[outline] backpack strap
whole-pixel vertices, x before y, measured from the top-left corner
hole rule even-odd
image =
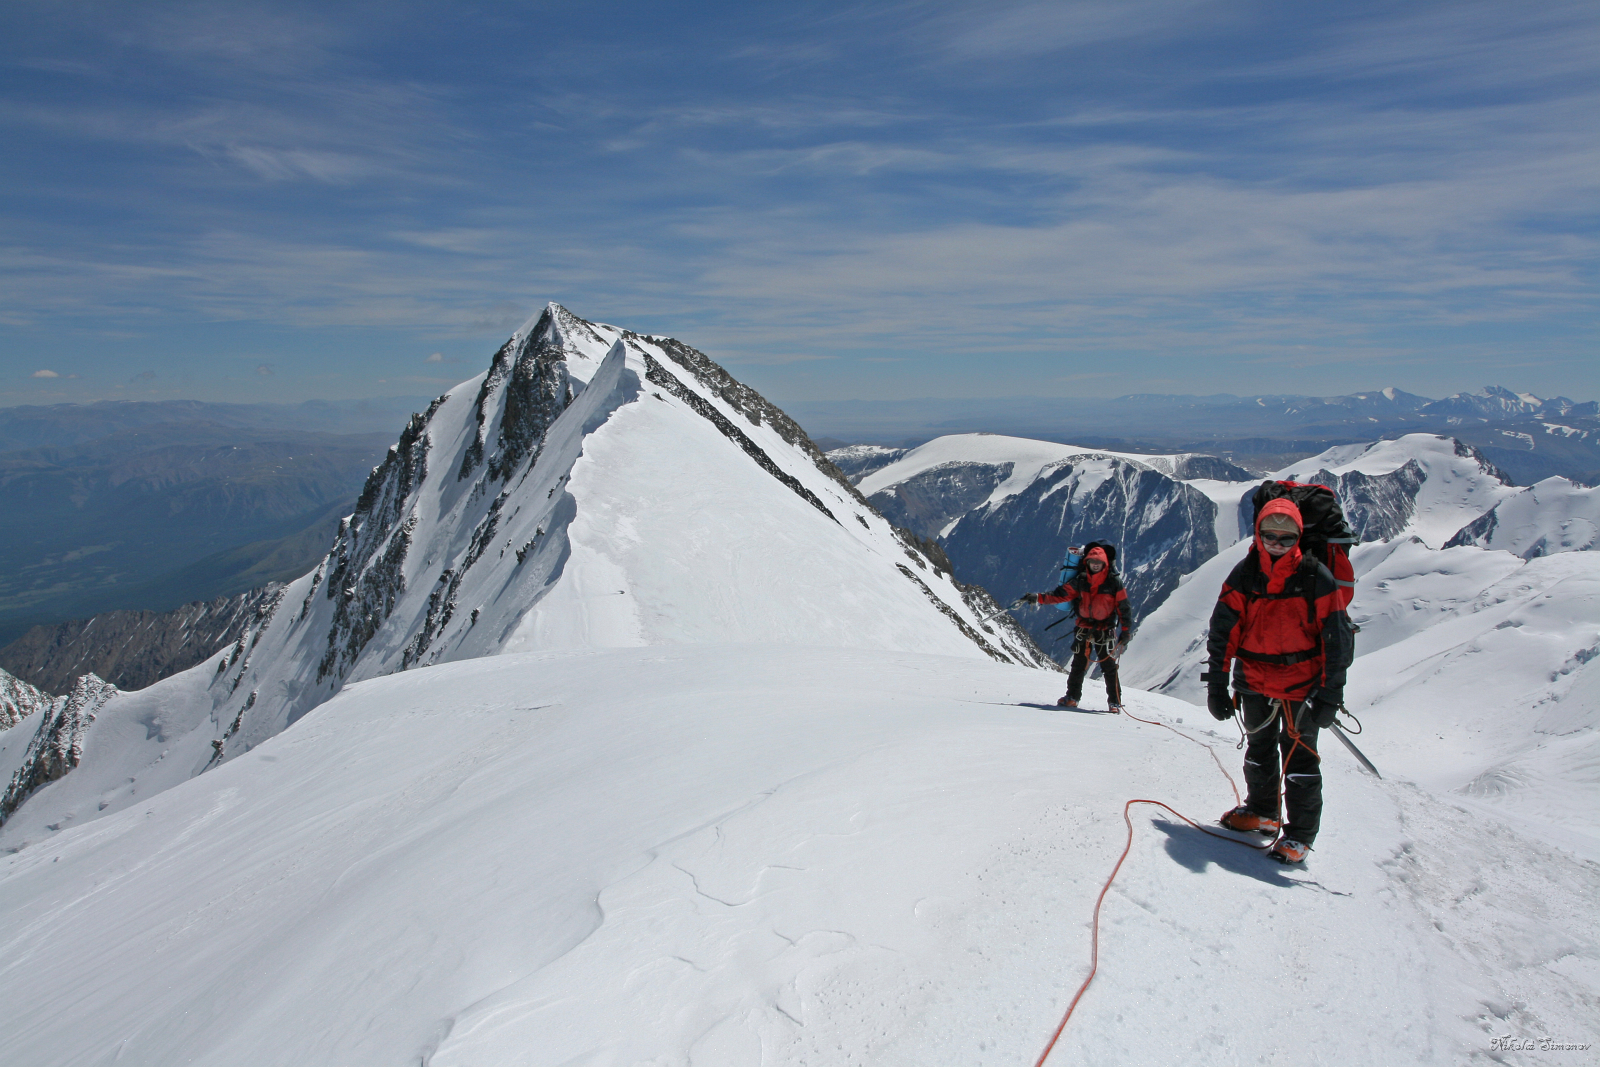
[[[1322,653],[1319,639],[1318,647],[1312,649],[1294,653],[1284,654],[1273,654],[1257,653],[1241,648],[1236,649],[1234,653],[1236,657],[1255,662],[1276,665],[1293,665],[1314,659]]]

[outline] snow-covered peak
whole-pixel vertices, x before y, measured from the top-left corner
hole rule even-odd
[[[1575,413],[1587,415],[1595,415],[1596,403],[1592,402],[1580,404],[1565,397],[1543,398],[1529,392],[1515,392],[1502,386],[1486,386],[1475,393],[1457,393],[1443,399],[1429,403],[1422,408],[1423,414],[1475,418],[1491,422],[1530,416],[1556,417]]]
[[[967,464],[1009,465],[1010,472],[984,502],[993,505],[1034,483],[1046,468],[1076,457],[1105,456],[1163,473],[1181,480],[1191,477],[1215,478],[1227,464],[1213,457],[1189,453],[1162,455],[1136,454],[987,433],[944,435],[909,451],[898,459],[863,478],[858,487],[866,497],[948,463]],[[1195,474],[1186,473],[1202,459],[1221,466]]]
[[[1493,509],[1463,528],[1446,546],[1471,545],[1507,551],[1526,559],[1562,552],[1587,551],[1600,548],[1600,489],[1576,485],[1564,478],[1552,477],[1501,500]]]
[[[1402,535],[1415,536],[1434,547],[1440,547],[1461,529],[1518,491],[1503,474],[1474,448],[1449,437],[1426,434],[1411,434],[1393,440],[1338,446],[1275,472],[1269,477],[1329,485],[1339,493],[1347,515],[1361,540],[1380,540]]]
[[[33,799],[2,832],[13,841],[116,808],[217,765],[281,732],[345,686],[416,667],[515,652],[712,643],[799,645],[914,651],[1048,665],[1026,635],[982,590],[956,583],[946,568],[872,509],[785,414],[688,345],[582,320],[553,304],[496,351],[488,372],[447,393],[414,417],[367,482],[321,565],[283,589],[235,644],[196,669],[111,701],[89,738],[118,736],[116,757],[96,756]],[[133,723],[163,723],[155,733]]]

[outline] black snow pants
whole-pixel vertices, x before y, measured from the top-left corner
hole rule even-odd
[[[1096,659],[1100,662],[1109,704],[1121,706],[1122,702],[1117,661],[1110,655],[1113,631],[1109,628],[1102,630],[1089,629],[1080,625],[1074,637],[1072,648],[1072,657],[1068,681],[1067,697],[1075,701],[1081,699],[1084,682],[1091,660]]]
[[[1287,773],[1283,779],[1283,802],[1286,818],[1282,836],[1310,846],[1318,833],[1323,800],[1316,727],[1308,711],[1300,711],[1300,702],[1287,701],[1299,735],[1298,744],[1281,713],[1273,717],[1275,708],[1283,703],[1255,693],[1241,693],[1242,720],[1249,737],[1243,769],[1248,788],[1246,806],[1257,814],[1278,817],[1281,758],[1287,760]]]

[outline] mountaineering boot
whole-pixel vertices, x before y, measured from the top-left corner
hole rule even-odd
[[[1229,829],[1244,832],[1254,832],[1266,834],[1276,834],[1281,826],[1281,821],[1274,817],[1261,815],[1252,811],[1243,804],[1225,813],[1219,820],[1220,824]]]
[[[1108,707],[1109,713],[1116,714],[1122,713],[1124,709],[1123,705],[1116,703],[1110,703]]]
[[[1285,865],[1302,863],[1305,859],[1310,850],[1310,846],[1286,838],[1277,842],[1267,853],[1268,858]]]
[[[1067,696],[1063,696],[1056,702],[1058,706],[1069,708],[1076,708],[1080,705],[1078,700]]]

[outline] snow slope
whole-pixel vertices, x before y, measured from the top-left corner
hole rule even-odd
[[[1205,820],[1234,802],[1209,753],[1178,734],[1133,719],[1026,707],[1059,692],[1059,676],[979,659],[889,651],[678,644],[509,655],[457,662],[357,683],[249,753],[132,807],[0,859],[0,1063],[237,1065],[368,1064],[477,1065],[1014,1064],[1034,1061],[1087,970],[1090,910],[1124,843],[1123,801],[1152,796]],[[1337,752],[1327,759],[1327,827],[1307,870],[1286,870],[1147,807],[1133,809],[1134,847],[1104,905],[1099,974],[1049,1063],[1115,1064],[1583,1062],[1582,1056],[1490,1052],[1492,1039],[1510,1034],[1585,1043],[1599,1030],[1600,949],[1591,916],[1600,870],[1406,784],[1369,778]],[[1212,736],[1179,701],[1131,693],[1131,709],[1212,745],[1237,776],[1231,735]]]
[[[1512,552],[1525,558],[1561,552],[1593,550],[1600,546],[1600,489],[1576,485],[1564,478],[1551,477],[1500,501],[1493,509],[1459,531],[1449,545],[1470,544]]]
[[[786,416],[696,351],[676,342],[588,322],[552,304],[505,342],[485,374],[459,386],[414,417],[368,483],[323,563],[268,602],[236,645],[194,669],[138,692],[112,696],[81,731],[82,764],[39,790],[0,828],[0,846],[16,848],[69,825],[119,810],[225,762],[282,731],[347,684],[419,666],[517,651],[740,642],[819,644],[1047,663],[1009,616],[983,621],[996,607],[986,593],[957,585],[869,506]],[[31,758],[25,742],[8,739],[0,749],[0,775],[19,775]]]
[[[1385,773],[1480,801],[1550,840],[1600,860],[1600,678],[1600,554],[1575,552],[1523,560],[1509,553],[1464,546],[1436,551],[1412,537],[1359,545],[1351,556],[1358,582],[1350,613],[1359,630],[1345,701],[1369,729],[1359,744]],[[1127,683],[1204,704],[1205,634],[1218,590],[1243,549],[1222,553],[1192,574],[1141,629],[1122,666]]]

